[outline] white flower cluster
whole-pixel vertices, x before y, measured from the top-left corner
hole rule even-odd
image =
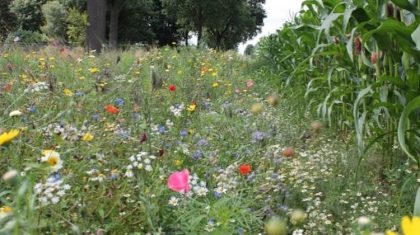
[[[223,169],[219,171],[219,175],[215,176],[217,183],[218,181],[217,186],[214,190],[215,194],[221,195],[228,192],[229,191],[235,189],[238,183],[238,179],[236,171],[238,167],[235,165],[229,165],[224,171]]]
[[[193,189],[189,192],[192,194],[196,194],[198,196],[206,196],[206,195],[208,192],[208,190],[206,186],[206,182],[199,180],[197,174],[193,174],[195,175],[190,176],[190,188]]]
[[[98,182],[103,182],[106,178],[107,177],[98,170],[96,169],[92,169],[88,171],[85,172],[91,177],[89,177],[89,181]]]
[[[126,177],[130,178],[134,177],[134,175],[133,170],[137,169],[140,170],[144,170],[149,172],[153,170],[152,163],[152,161],[156,159],[156,156],[148,154],[147,152],[141,152],[137,154],[130,156],[130,158],[129,159],[131,163],[126,167],[127,169],[125,175]]]
[[[182,102],[181,104],[172,106],[170,108],[170,112],[176,117],[180,117],[182,113],[182,112],[185,108],[184,104]]]
[[[71,125],[65,125],[57,123],[53,123],[48,125],[48,126],[41,129],[44,136],[44,137],[49,138],[53,137],[55,135],[61,135],[64,140],[75,141],[76,141],[80,140],[83,136],[83,132],[77,129],[75,126]],[[83,128],[86,129],[86,127]]]
[[[25,89],[24,92],[26,93],[30,92],[31,93],[37,92],[45,90],[48,90],[49,86],[48,83],[44,82],[38,82],[33,84],[32,84]]]
[[[34,189],[35,195],[38,197],[38,201],[44,205],[53,204],[57,204],[60,200],[71,187],[69,184],[61,184],[64,182],[60,179],[56,179],[53,177],[48,178],[48,179],[46,183],[39,183],[35,184]]]

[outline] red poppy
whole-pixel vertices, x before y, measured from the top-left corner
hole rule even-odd
[[[176,86],[172,84],[170,85],[169,86],[169,91],[174,92],[176,91]]]
[[[249,164],[242,164],[239,168],[239,170],[240,174],[244,176],[248,175],[251,171],[252,170],[252,166]]]
[[[112,105],[109,105],[105,106],[106,111],[111,114],[117,114],[119,113],[119,109]]]

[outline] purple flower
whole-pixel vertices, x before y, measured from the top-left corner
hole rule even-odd
[[[188,131],[183,129],[183,130],[180,131],[180,136],[183,137],[189,136],[188,135]]]
[[[100,118],[99,114],[95,113],[97,114],[93,114],[92,117],[93,120],[98,121],[100,120]]]
[[[166,131],[166,130],[165,126],[161,125],[159,125],[158,130],[158,131],[160,134],[164,134]]]
[[[263,132],[257,131],[253,133],[252,136],[252,142],[254,143],[263,141],[266,137],[266,134]]]
[[[199,146],[203,146],[207,145],[208,142],[207,139],[200,139],[197,144]]]
[[[197,150],[193,153],[192,158],[195,160],[197,160],[203,156],[203,152],[201,150]]]
[[[124,99],[120,98],[117,98],[115,101],[115,105],[119,107],[123,106],[125,102]]]

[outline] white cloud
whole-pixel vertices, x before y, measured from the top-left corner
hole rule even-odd
[[[264,7],[266,11],[267,16],[264,21],[264,25],[262,29],[262,32],[252,39],[244,43],[239,46],[239,51],[243,52],[247,44],[256,44],[261,37],[269,35],[276,32],[276,30],[280,28],[286,21],[291,19],[293,15],[297,13],[300,10],[303,0],[266,0],[266,3]]]

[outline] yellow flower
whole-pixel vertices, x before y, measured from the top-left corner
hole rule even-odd
[[[401,225],[404,235],[419,235],[420,231],[420,217],[418,217],[414,216],[411,220],[408,216],[404,216],[401,221]]]
[[[213,72],[211,75],[214,77],[218,76],[217,75],[217,72]]]
[[[69,97],[73,96],[73,92],[70,90],[66,88],[66,89],[63,90],[65,96],[69,96]]]
[[[219,84],[218,82],[214,82],[212,85],[212,87],[216,88],[217,86],[218,88]]]
[[[82,138],[83,141],[89,141],[93,140],[94,136],[89,132],[85,134]]]
[[[12,212],[12,208],[8,206],[2,206],[4,207],[0,207],[0,219],[6,216]]]
[[[396,235],[398,234],[390,230],[387,230],[386,233],[386,235]]]
[[[14,139],[14,138],[18,136],[20,131],[15,129],[12,130],[8,132],[6,132],[0,135],[0,145],[3,145],[8,143]]]
[[[190,104],[187,108],[188,111],[190,112],[194,112],[196,109],[197,105],[195,104]]]
[[[100,72],[99,71],[99,69],[95,67],[93,67],[88,70],[93,74]]]
[[[181,166],[183,162],[182,160],[175,160],[175,165],[177,166]]]
[[[83,76],[79,77],[79,80],[85,80],[85,78],[86,77]]]

